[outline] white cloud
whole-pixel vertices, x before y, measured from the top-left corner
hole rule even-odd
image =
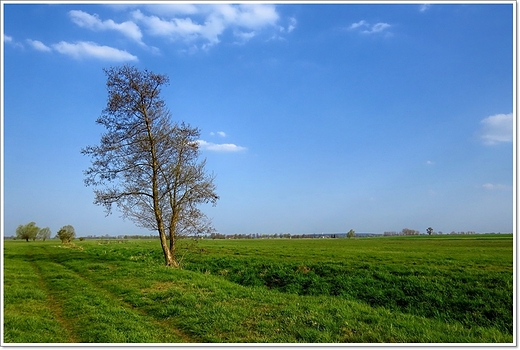
[[[218,132],[210,132],[210,135],[213,136],[217,135],[221,137],[225,137],[227,136],[225,132],[221,131],[216,131]]]
[[[39,51],[48,52],[52,51],[52,49],[41,42],[42,41],[28,39],[26,41],[35,49]]]
[[[97,14],[92,15],[87,13],[83,11],[75,10],[69,11],[69,15],[74,23],[81,27],[93,30],[103,31],[106,30],[113,30],[118,32],[137,42],[142,44],[142,34],[139,27],[133,22],[129,21],[121,23],[117,23],[110,19],[108,20],[102,21]]]
[[[375,26],[374,24],[370,30],[366,30],[362,32],[364,33],[368,33],[369,34],[374,33],[378,33],[383,31],[391,27],[391,25],[387,23],[382,23],[382,22],[380,23],[376,23]]]
[[[427,162],[426,160],[426,165],[432,165],[436,164],[432,161],[428,160]]]
[[[261,28],[265,26],[269,26],[273,25],[278,21],[279,17],[274,5],[242,4],[237,7],[237,13],[235,21],[230,22],[230,24],[235,24],[250,29],[257,29]]]
[[[209,142],[207,142],[203,140],[198,140],[199,145],[202,149],[210,151],[221,152],[237,152],[246,150],[246,148],[244,147],[238,146],[234,144],[226,143],[228,144],[217,144]]]
[[[387,29],[391,27],[391,25],[387,23],[381,22],[372,25],[368,22],[364,20],[355,23],[353,23],[347,28],[350,30],[358,30],[362,33],[365,34],[370,34],[386,32],[388,35],[388,33]]]
[[[255,36],[259,30],[270,26],[274,27],[279,20],[279,16],[274,5],[258,4],[244,4],[238,5],[222,4],[204,5],[192,5],[168,7],[168,11],[162,12],[148,10],[148,6],[142,9],[152,14],[146,14],[138,9],[132,12],[133,19],[143,25],[149,35],[165,37],[173,41],[181,41],[192,43],[196,41],[201,42],[200,47],[207,48],[220,42],[220,37],[226,29],[231,28],[235,36],[244,42]],[[289,28],[293,31],[296,22],[294,18]]]
[[[139,10],[137,10],[132,13],[134,19],[138,20],[146,26],[150,35],[157,36],[162,36],[169,37],[174,40],[183,39],[188,41],[193,40],[202,35],[203,26],[192,21],[191,18],[175,18],[171,20],[164,20],[156,16],[146,16]]]
[[[420,12],[424,12],[428,10],[431,6],[431,4],[422,4],[419,9]]]
[[[256,32],[254,31],[248,32],[244,32],[236,30],[233,33],[234,35],[240,39],[240,43],[244,43],[248,41],[256,35]]]
[[[199,10],[196,5],[192,4],[182,3],[176,3],[174,4],[155,4],[146,6],[147,11],[159,15],[168,15],[172,16],[180,14],[180,15],[193,14],[198,14]]]
[[[287,27],[279,26],[278,27],[280,33],[291,33],[296,27],[297,21],[294,17],[290,17],[289,20],[289,25],[288,23]],[[276,34],[272,36],[271,39],[285,40],[286,39]]]
[[[5,43],[7,43],[15,47],[23,49],[24,48],[23,44],[20,43],[15,41],[12,37],[4,34],[3,37],[4,44]]]
[[[350,24],[352,25],[348,28],[351,29],[355,29],[362,26],[368,27],[368,23],[364,20],[362,20],[356,23]]]
[[[486,183],[482,185],[483,188],[487,190],[507,190],[511,189],[511,187],[506,185],[500,184],[499,184]]]
[[[493,145],[506,142],[512,142],[513,138],[513,117],[512,112],[508,114],[499,114],[488,117],[480,121],[482,128],[480,131],[480,136],[485,145]]]
[[[290,23],[287,29],[288,34],[289,33],[293,31],[296,27],[297,22],[295,18],[293,17],[292,17],[288,20],[290,20]]]
[[[63,41],[59,43],[51,45],[58,52],[72,57],[76,59],[91,57],[103,60],[120,62],[125,61],[138,61],[137,57],[123,50],[121,50],[107,46],[101,46],[92,42],[82,42],[70,43]]]

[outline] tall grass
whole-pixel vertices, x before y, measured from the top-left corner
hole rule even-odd
[[[43,342],[49,343],[60,342],[67,342],[71,339],[60,323],[59,316],[59,311],[51,297],[29,254],[10,254],[6,252],[3,266],[4,270],[4,341],[24,343]]]
[[[513,286],[511,237],[495,236],[473,236],[469,237],[423,238],[390,238],[355,240],[311,240],[289,241],[264,240],[257,242],[246,241],[204,242],[199,243],[204,254],[191,254],[185,265],[187,269],[215,274],[239,284],[249,286],[264,286],[284,292],[302,295],[327,295],[365,302],[369,305],[450,322],[458,322],[467,327],[477,326],[494,327],[513,335]]]
[[[115,343],[228,342],[244,343],[362,343],[366,342],[443,343],[512,343],[512,238],[486,240],[390,239],[325,240],[183,241],[180,250],[186,253],[182,271],[164,267],[158,242],[130,241],[124,244],[88,241],[76,243],[83,250],[66,248],[56,242],[5,242],[5,308],[4,341],[11,343],[54,342]],[[38,321],[26,328],[25,323],[12,321],[24,317],[24,310],[18,308],[25,303],[33,303],[29,312]],[[28,287],[32,296],[20,292]]]

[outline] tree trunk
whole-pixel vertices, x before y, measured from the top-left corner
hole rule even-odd
[[[174,265],[170,265],[176,267],[180,267],[178,260],[177,262],[176,253],[176,244],[175,240],[172,240],[170,242],[170,254],[174,263]],[[173,241],[173,245],[171,242]]]
[[[165,264],[166,266],[175,267],[179,267],[179,265],[175,258],[174,254],[170,251],[166,237],[164,233],[160,233],[160,235],[161,247],[162,247],[165,259]]]
[[[171,254],[175,261],[176,259],[176,242],[175,235],[170,231],[169,237],[170,235],[169,249]]]
[[[154,214],[157,224],[160,239],[165,259],[166,266],[179,267],[179,265],[169,248],[167,242],[162,214],[159,203],[158,184],[158,176],[159,166],[157,162],[156,147],[156,143],[151,128],[151,122],[147,115],[147,111],[143,109],[143,114],[146,125],[152,163],[152,194]]]
[[[164,225],[161,216],[161,214],[157,208],[159,206],[155,206],[155,214],[158,225],[158,228],[161,246],[164,254],[165,260],[165,265],[173,267],[179,267],[179,265],[175,258],[174,251],[170,250],[167,240]],[[154,197],[154,203],[156,200]]]

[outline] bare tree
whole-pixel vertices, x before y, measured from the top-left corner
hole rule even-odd
[[[101,138],[100,146],[89,146],[83,149],[82,153],[92,158],[92,166],[85,171],[85,184],[95,187],[95,204],[102,205],[107,209],[107,215],[111,213],[111,206],[115,203],[122,212],[123,216],[133,220],[138,226],[158,231],[161,245],[167,266],[179,267],[179,263],[176,254],[176,241],[180,236],[190,234],[210,233],[213,229],[209,220],[197,206],[206,202],[215,205],[219,197],[215,194],[214,176],[205,173],[206,160],[199,161],[199,129],[184,123],[172,123],[169,112],[160,96],[160,87],[168,83],[168,76],[155,74],[146,70],[142,71],[130,66],[116,67],[105,70],[107,77],[108,100],[107,105],[97,123],[103,125],[107,130]]]

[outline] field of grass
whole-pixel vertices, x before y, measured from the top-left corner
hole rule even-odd
[[[63,246],[58,241],[34,242],[4,241],[4,343],[331,343],[513,343],[513,235],[472,236],[398,237],[354,239],[181,240],[182,270],[164,267],[159,241],[75,241],[75,246]]]

